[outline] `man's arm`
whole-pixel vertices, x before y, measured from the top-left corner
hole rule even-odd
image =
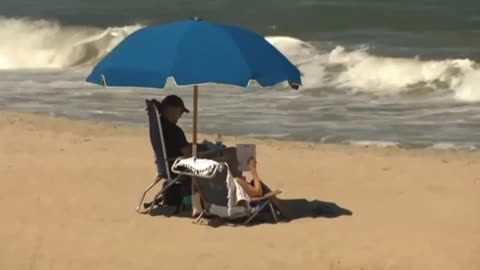
[[[184,157],[188,157],[192,156],[193,151],[192,150],[192,146],[189,142],[188,144],[181,148],[181,151]]]
[[[217,154],[221,152],[220,149],[204,150],[200,146],[202,145],[197,144],[197,157],[204,158],[208,158],[216,156]],[[181,150],[183,155],[186,157],[191,157],[193,153],[193,144],[189,143],[188,144],[184,146]]]

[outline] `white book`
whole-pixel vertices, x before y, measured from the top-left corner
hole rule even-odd
[[[251,157],[256,158],[256,148],[255,144],[237,144],[236,146],[236,150],[237,158],[239,166],[239,170],[243,172],[244,171],[248,171],[248,161]]]

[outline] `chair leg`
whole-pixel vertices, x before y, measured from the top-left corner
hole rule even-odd
[[[195,224],[199,224],[200,220],[201,220],[205,213],[205,211],[202,211],[200,215],[192,222]]]
[[[154,196],[153,201],[154,202],[156,202],[159,197],[169,188],[179,181],[177,180],[180,180],[180,177],[177,177],[177,178],[171,181],[167,184]],[[155,204],[153,202],[149,209],[148,214],[151,214],[151,210],[152,211]]]
[[[152,211],[158,198],[161,196],[166,189],[165,188],[161,190],[153,197],[152,203],[149,208],[148,210],[148,214],[151,214]]]
[[[136,210],[138,212],[140,212],[141,206],[143,202],[147,192],[152,188],[159,182],[160,182],[161,178],[157,176],[154,182],[145,189],[142,195],[139,203]]]
[[[261,210],[266,207],[269,201],[265,201],[261,206],[262,207],[260,207],[253,213],[252,214],[244,223],[244,225],[246,225],[252,220],[259,214]]]
[[[278,220],[277,215],[271,201],[269,199],[268,203],[270,208],[270,210],[275,221],[275,223],[278,223]]]

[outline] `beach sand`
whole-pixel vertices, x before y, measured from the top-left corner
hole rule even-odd
[[[407,150],[396,148],[375,148],[236,138],[224,138],[227,145],[245,142],[257,144],[260,178],[274,189],[281,189],[280,198],[288,200],[305,199],[304,204],[330,206],[330,210],[319,216],[294,219],[288,223],[264,224],[247,227],[212,227],[192,224],[192,218],[141,215],[135,211],[140,194],[156,175],[153,156],[146,128],[83,122],[22,113],[0,112],[0,270],[61,269],[100,270],[195,269],[420,269],[425,270],[480,269],[480,153],[442,150]],[[351,210],[351,215],[340,215],[336,207]]]

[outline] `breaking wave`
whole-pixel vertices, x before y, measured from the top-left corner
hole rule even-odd
[[[418,58],[395,58],[375,56],[368,53],[367,49],[348,51],[344,48],[339,46],[329,53],[327,65],[339,65],[343,68],[338,74],[332,83],[341,86],[353,89],[353,91],[367,92],[377,94],[397,94],[401,93],[428,89],[433,90],[446,90],[451,91],[456,99],[463,101],[480,101],[480,67],[477,63],[469,59],[458,59],[436,60],[425,61]]]
[[[445,91],[460,101],[473,102],[480,101],[480,68],[478,63],[469,59],[422,60],[418,58],[398,58],[377,56],[370,53],[368,48],[348,50],[340,45],[329,51],[323,51],[310,43],[291,37],[274,36],[265,38],[291,60],[301,70],[304,89],[329,87],[335,89],[347,89],[353,92],[360,92],[378,95],[393,95],[420,90]],[[144,26],[140,25],[102,28],[80,26],[63,26],[55,21],[11,18],[0,18],[0,70],[63,68],[93,64],[110,52],[113,48],[127,36]]]
[[[367,93],[377,95],[396,95],[409,92],[422,91],[441,91],[453,96],[457,100],[467,102],[475,102],[480,101],[480,65],[475,61],[467,59],[423,60],[419,58],[398,58],[377,56],[370,53],[368,48],[349,50],[341,46],[337,46],[332,51],[321,52],[313,46],[303,41],[288,37],[266,37],[269,41],[287,56],[293,63],[297,65],[302,73],[304,88],[316,88],[329,87],[333,89],[347,89],[353,92]]]
[[[18,69],[63,68],[92,63],[106,55],[122,40],[127,36],[143,26],[137,25],[118,27],[111,27],[104,29],[89,27],[75,27],[63,26],[56,22],[44,20],[14,19],[0,18],[0,38],[2,41],[0,44],[0,69]]]

